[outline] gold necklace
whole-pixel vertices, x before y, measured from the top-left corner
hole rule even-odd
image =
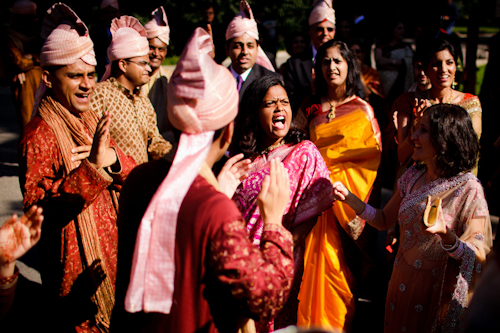
[[[328,121],[332,121],[336,116],[335,111],[336,113],[336,106],[340,104],[343,101],[341,101],[335,105],[333,103],[327,96],[326,98],[329,103],[331,107],[329,113],[328,112],[327,117]]]
[[[453,89],[452,89],[449,100],[447,101],[449,102],[443,102],[443,104],[452,104],[453,100]],[[430,95],[430,91],[427,93],[429,94],[429,99],[428,99],[431,105],[433,105],[440,104],[440,103],[433,101],[430,97],[431,97]]]
[[[285,144],[284,140],[282,139],[281,141],[276,144],[272,145],[268,147],[262,151],[261,151],[260,155],[262,155],[266,154],[279,147]]]

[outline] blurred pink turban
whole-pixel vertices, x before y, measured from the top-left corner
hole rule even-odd
[[[70,65],[76,62],[80,59],[87,64],[93,66],[97,64],[93,47],[93,43],[89,36],[88,30],[86,26],[71,8],[62,3],[55,3],[47,12],[43,20],[41,32],[41,37],[46,39],[41,49],[40,58],[40,63],[42,67],[49,66],[63,66]],[[32,119],[37,113],[39,104],[47,89],[42,79],[35,94],[35,101],[32,113]]]
[[[336,23],[335,18],[335,12],[332,6],[332,0],[315,0],[313,3],[313,9],[310,14],[308,22],[310,26],[316,23],[319,23],[325,21],[329,21],[335,26]]]
[[[226,41],[233,38],[239,37],[246,33],[251,37],[259,41],[259,35],[256,22],[254,18],[253,13],[247,1],[240,1],[240,11],[233,19],[229,24],[226,31]],[[269,70],[274,72],[275,70],[272,64],[267,56],[259,45],[257,58],[256,63],[264,67]]]
[[[109,6],[110,6],[118,10],[119,10],[119,4],[117,0],[103,0],[101,3],[100,8],[101,10]]]
[[[198,174],[212,144],[214,131],[227,125],[236,117],[238,110],[238,93],[232,76],[226,68],[215,63],[210,54],[213,46],[210,35],[201,28],[197,28],[190,39],[180,57],[168,87],[168,111],[169,119],[173,126],[183,131],[173,163],[166,177],[153,197],[142,219],[138,232],[133,259],[130,281],[125,300],[125,309],[129,312],[151,312],[170,313],[174,290],[175,264],[175,243],[176,227],[179,210],[186,194]]]
[[[106,65],[106,71],[101,80],[101,82],[109,78],[111,74],[111,62],[122,59],[125,59],[142,56],[149,54],[149,43],[147,39],[146,31],[139,21],[133,17],[125,15],[112,20],[110,29],[112,36],[111,42],[107,50],[107,54],[110,64]]]
[[[157,38],[161,41],[167,45],[169,45],[169,36],[170,30],[165,12],[163,6],[158,7],[160,8],[155,9],[152,13],[153,19],[147,23],[144,27],[146,31],[148,39]]]
[[[26,15],[36,15],[36,11],[37,7],[36,3],[33,2],[28,0],[19,0],[21,1],[16,1],[12,6],[12,12],[13,14]]]
[[[93,43],[89,36],[88,30],[86,26],[74,12],[66,5],[62,3],[55,3],[47,12],[43,21],[41,34],[42,38],[47,38],[41,49],[40,60],[41,66],[61,66],[73,64],[80,59],[86,63],[93,66],[97,64],[93,47]]]

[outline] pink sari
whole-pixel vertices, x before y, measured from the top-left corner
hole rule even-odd
[[[270,171],[269,164],[270,160],[276,158],[283,162],[289,174],[291,190],[290,199],[283,218],[283,226],[290,230],[303,222],[320,215],[332,206],[333,200],[331,196],[332,188],[329,172],[323,158],[315,145],[311,141],[305,140],[295,145],[288,144],[277,148],[266,154],[259,156],[252,162],[248,178],[241,183],[233,197],[235,202],[246,222],[250,238],[256,246],[260,246],[260,242],[263,229],[263,222],[257,202],[257,196],[261,188],[263,179]],[[303,271],[304,242],[296,245],[294,249],[295,271],[295,276],[289,300],[274,322],[275,328],[296,324],[298,302],[297,298]],[[272,323],[266,327],[258,325],[258,329],[261,333],[274,328]]]
[[[252,162],[248,178],[243,181],[234,194],[233,199],[246,221],[251,240],[259,246],[263,228],[263,222],[257,202],[257,196],[260,190],[265,175],[269,174],[269,163],[271,159],[277,158],[284,163],[290,177],[291,195],[283,220],[283,225],[289,230],[312,217],[321,215],[324,211],[332,206],[333,200],[331,196],[331,183],[327,167],[319,151],[312,142],[306,140],[294,145],[284,145],[273,150],[266,155],[259,156]]]

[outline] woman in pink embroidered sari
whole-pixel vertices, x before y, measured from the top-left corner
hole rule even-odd
[[[296,323],[298,301],[297,296],[302,275],[303,263],[304,239],[315,224],[318,216],[333,205],[332,187],[327,167],[319,151],[313,143],[303,139],[304,133],[293,125],[291,106],[282,80],[272,76],[264,76],[253,82],[246,91],[240,103],[240,110],[236,122],[235,135],[231,151],[233,155],[243,153],[252,160],[247,178],[241,183],[233,197],[247,223],[247,228],[254,245],[259,246],[263,225],[262,217],[256,199],[265,175],[269,174],[269,162],[276,158],[283,162],[290,178],[291,196],[283,218],[283,225],[293,233],[295,246],[295,264],[296,272],[294,282],[289,300],[275,321],[275,328],[285,327]],[[273,328],[271,324],[268,328],[260,327],[260,332]]]
[[[418,118],[411,136],[414,146],[413,159],[420,163],[409,168],[398,182],[398,190],[383,210],[377,210],[358,199],[339,182],[333,184],[335,197],[351,206],[361,218],[380,230],[386,229],[397,221],[400,229],[401,239],[387,294],[385,312],[385,332],[463,332],[463,319],[477,279],[492,244],[491,222],[482,187],[477,178],[470,172],[476,164],[479,149],[478,138],[473,128],[471,118],[462,107],[451,104],[439,104],[429,108]],[[437,212],[435,224],[430,213],[431,207]]]

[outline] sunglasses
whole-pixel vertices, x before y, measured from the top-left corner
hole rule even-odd
[[[316,32],[324,32],[325,28],[328,32],[332,32],[336,30],[332,27],[321,27],[317,26],[316,28]]]

